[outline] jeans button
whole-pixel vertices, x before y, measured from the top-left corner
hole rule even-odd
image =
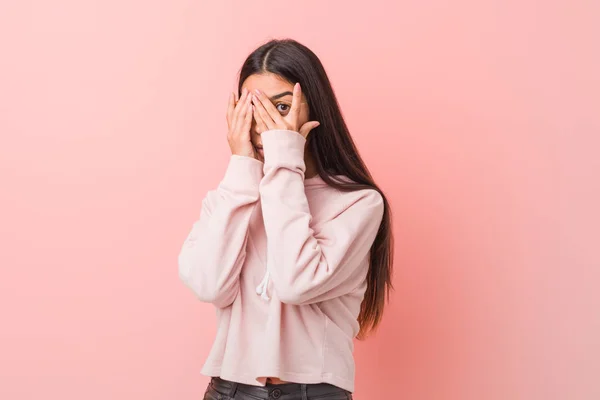
[[[279,399],[277,398],[281,397],[281,390],[277,388],[272,391],[272,397],[276,399]]]

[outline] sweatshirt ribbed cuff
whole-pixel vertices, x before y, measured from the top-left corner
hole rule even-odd
[[[264,164],[260,161],[254,158],[232,154],[224,176],[221,182],[221,185],[231,189],[249,190],[258,192],[260,182],[264,174],[263,171]]]
[[[275,166],[283,166],[300,169],[305,173],[304,155],[306,140],[301,134],[292,130],[275,129],[266,131],[261,134],[262,143],[264,148],[265,160],[265,171]]]

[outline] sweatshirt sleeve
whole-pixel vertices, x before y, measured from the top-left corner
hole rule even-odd
[[[208,192],[203,200],[199,218],[193,225],[181,248],[178,258],[179,277],[196,295],[200,301],[209,302],[220,308],[229,306],[234,300],[239,290],[239,277],[246,254],[246,247],[250,218],[259,198],[259,184],[263,175],[263,163],[253,158],[235,155],[232,154],[224,177],[217,188]]]
[[[278,129],[266,131],[261,134],[265,154],[264,177],[260,184],[260,196],[267,239],[267,264],[275,291],[282,302],[295,305],[309,304],[337,297],[351,292],[366,274],[367,270],[357,270],[364,265],[381,223],[384,210],[383,198],[379,192],[373,189],[362,190],[354,196],[352,201],[334,205],[340,209],[335,218],[311,228],[311,215],[305,192],[304,181],[305,175],[304,150],[306,139],[295,131]]]

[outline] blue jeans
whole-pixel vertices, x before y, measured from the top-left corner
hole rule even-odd
[[[352,400],[352,393],[336,386],[326,383],[317,383],[309,384],[291,383],[275,384],[268,382],[265,387],[239,383],[223,379],[219,377],[212,377],[204,395],[203,400]]]

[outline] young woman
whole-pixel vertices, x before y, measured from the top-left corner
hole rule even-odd
[[[216,189],[208,192],[202,203],[199,219],[194,223],[179,253],[179,276],[201,301],[213,303],[216,308],[218,328],[214,343],[201,372],[211,378],[203,399],[280,399],[285,400],[352,399],[354,383],[353,337],[363,338],[380,323],[386,299],[391,289],[393,243],[390,208],[384,195],[374,182],[351,138],[325,70],[315,54],[296,40],[270,40],[250,54],[241,69],[237,94],[230,95],[226,118],[229,127],[228,140],[232,154],[222,180]]]

